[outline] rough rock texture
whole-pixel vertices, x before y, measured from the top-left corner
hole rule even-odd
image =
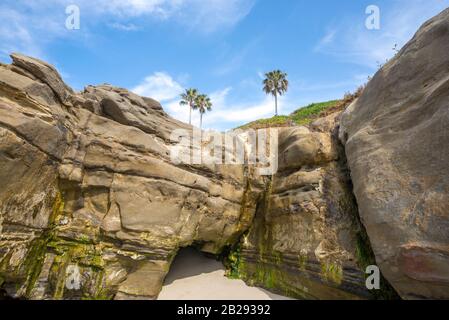
[[[256,168],[241,165],[203,166],[174,165],[169,158],[170,135],[174,129],[190,127],[169,117],[158,102],[109,85],[89,86],[81,93],[75,93],[64,84],[54,68],[41,61],[15,54],[11,65],[0,65],[0,282],[9,295],[34,299],[152,299],[157,297],[172,260],[180,247],[195,245],[205,252],[218,255],[226,248],[233,247],[250,227],[257,209],[257,216],[242,248],[246,268],[240,269],[249,281],[299,298],[369,298],[370,294],[364,288],[364,276],[357,264],[357,240],[361,232],[343,163],[332,133],[335,128],[335,115],[319,120],[312,131],[304,127],[285,129],[280,133],[280,172],[271,179],[255,175]]]
[[[153,299],[158,295],[173,258],[181,247],[195,246],[207,253],[218,255],[231,251],[228,261],[230,275],[290,296],[308,299],[360,299],[376,297],[391,298],[395,296],[383,280],[385,290],[370,292],[365,287],[365,266],[377,263],[384,275],[403,298],[449,298],[449,107],[449,9],[423,26],[411,42],[373,78],[360,98],[345,111],[340,121],[338,113],[319,119],[308,127],[282,128],[279,137],[279,171],[272,177],[258,177],[254,166],[234,165],[175,165],[170,159],[170,134],[176,129],[192,128],[169,117],[158,102],[109,85],[90,86],[78,94],[66,85],[53,67],[39,60],[15,54],[11,65],[0,64],[0,293],[32,299]]]
[[[50,299],[113,298],[120,299],[155,298],[158,294],[172,259],[180,247],[195,245],[207,253],[218,254],[225,247],[234,243],[249,226],[255,211],[257,189],[249,190],[244,167],[233,168],[208,166],[174,166],[169,158],[170,134],[175,128],[192,128],[167,116],[157,102],[108,85],[87,88],[81,93],[75,93],[65,85],[54,68],[41,61],[14,53],[12,65],[0,65],[0,285],[11,295],[34,299]]]
[[[335,120],[339,112],[311,124],[311,129],[300,127],[282,129],[279,136],[279,172],[268,181],[264,196],[260,201],[253,225],[231,257],[231,273],[244,279],[249,283],[265,287],[289,296],[305,299],[348,299],[371,298],[371,294],[365,287],[364,263],[362,254],[367,250],[364,241],[364,231],[360,226],[357,215],[357,209],[346,170],[344,154],[336,136],[337,127]]]
[[[379,71],[368,85],[363,94],[343,115],[340,135],[345,147],[361,218],[371,241],[377,262],[385,276],[403,298],[415,299],[426,298],[449,299],[449,291],[449,54],[449,8],[423,25],[411,41],[390,61]]]

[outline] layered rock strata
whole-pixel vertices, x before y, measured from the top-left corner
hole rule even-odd
[[[0,294],[30,299],[153,299],[158,295],[171,263],[180,248],[192,246],[215,256],[230,254],[227,263],[230,275],[283,294],[301,299],[346,299],[395,298],[395,291],[405,299],[449,298],[449,172],[447,164],[449,157],[449,8],[426,23],[406,46],[375,75],[359,98],[345,110],[319,119],[307,127],[281,128],[279,135],[279,170],[272,177],[257,176],[257,167],[245,165],[199,165],[177,164],[170,158],[173,131],[183,129],[189,135],[191,127],[168,116],[158,102],[109,85],[90,86],[78,94],[68,87],[53,67],[42,61],[18,54],[12,55],[12,64],[0,66]],[[365,267],[376,264],[384,276],[382,290],[368,291],[365,285]]]
[[[345,164],[344,152],[337,138],[338,126],[336,121],[340,113],[336,113],[312,123],[311,128],[301,127],[282,129],[280,133],[279,158],[279,171],[267,181],[265,192],[258,206],[254,222],[249,230],[231,256],[231,273],[246,280],[248,283],[265,287],[280,293],[302,299],[357,299],[375,297],[366,288],[364,271],[368,260],[374,263],[370,255],[370,248],[358,219],[357,206],[352,193],[352,187]]]
[[[191,130],[188,126],[167,116],[158,102],[140,97],[126,90],[105,85],[86,88],[82,93],[75,93],[65,85],[54,68],[44,62],[14,53],[12,65],[0,65],[0,262],[0,281],[10,295],[34,299],[111,298],[121,299],[154,298],[158,295],[171,261],[180,247],[195,245],[205,252],[217,254],[225,247],[234,243],[249,226],[255,211],[255,203],[258,192],[249,188],[243,167],[209,166],[175,166],[170,159],[170,132],[179,128]]]

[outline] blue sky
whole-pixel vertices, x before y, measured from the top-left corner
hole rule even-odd
[[[215,106],[213,111],[204,118],[204,127],[222,130],[232,128],[255,119],[271,116],[274,112],[273,100],[261,91],[262,74],[276,68],[289,73],[290,90],[280,101],[280,113],[287,114],[306,104],[338,98],[365,82],[378,69],[377,65],[392,56],[394,45],[402,46],[410,39],[422,23],[449,6],[449,0],[313,0],[88,0],[2,0],[0,4],[0,61],[9,62],[8,54],[17,51],[44,59],[56,66],[68,84],[78,90],[89,84],[111,83],[160,100],[168,113],[181,120],[188,121],[188,109],[178,106],[178,97],[183,88],[195,87],[211,96]],[[365,12],[368,5],[376,5],[380,8],[381,30],[368,30],[364,24],[368,16]],[[70,3],[80,7],[80,30],[68,30],[65,25],[67,16],[65,9]],[[195,124],[200,120],[195,114]]]

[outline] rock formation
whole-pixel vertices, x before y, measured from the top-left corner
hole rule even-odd
[[[4,287],[10,295],[36,299],[108,298],[123,299],[157,297],[171,262],[180,247],[195,245],[205,252],[218,255],[235,245],[251,225],[257,208],[257,217],[247,237],[254,246],[243,247],[242,260],[247,268],[240,268],[241,276],[247,275],[247,280],[291,296],[302,298],[369,298],[370,294],[364,286],[364,277],[356,256],[358,234],[360,230],[355,206],[334,135],[335,127],[334,116],[316,123],[317,128],[312,131],[304,127],[283,130],[280,134],[280,172],[271,179],[258,176],[246,165],[189,166],[173,164],[170,159],[171,133],[174,129],[193,129],[169,117],[155,100],[138,96],[126,90],[104,85],[86,88],[84,92],[76,93],[65,85],[54,68],[41,61],[14,53],[12,64],[0,66],[1,178],[0,205],[2,221],[1,246],[1,271]],[[279,279],[264,280],[273,274],[280,275]],[[268,264],[274,258],[279,265]]]
[[[370,80],[363,94],[343,115],[340,135],[345,147],[361,218],[369,236],[378,263],[385,276],[403,298],[449,298],[449,84],[449,8],[423,25],[411,41]]]
[[[335,113],[312,124],[311,129],[305,127],[287,128],[280,132],[279,156],[280,170],[268,181],[263,199],[258,207],[254,222],[249,232],[243,239],[233,258],[235,272],[249,283],[266,287],[286,295],[304,299],[355,299],[373,297],[365,286],[364,259],[370,258],[362,256],[369,250],[368,244],[364,243],[364,231],[358,220],[356,204],[353,197],[349,177],[345,165],[345,158],[336,134],[338,128],[335,121],[339,113]]]
[[[18,54],[12,54],[12,65],[0,65],[0,288],[11,296],[32,299],[154,299],[158,295],[171,263],[180,248],[192,246],[215,256],[226,256],[229,275],[289,296],[306,299],[350,299],[395,298],[395,293],[388,283],[404,298],[449,298],[449,170],[449,108],[449,9],[425,24],[405,47],[377,73],[359,98],[342,114],[337,112],[317,120],[308,127],[281,128],[279,136],[279,171],[271,177],[256,176],[253,165],[198,165],[176,164],[170,160],[171,134],[175,129],[193,130],[190,126],[170,118],[158,102],[109,85],[90,86],[78,94],[68,87],[53,67],[44,62]],[[374,264],[379,265],[384,276],[382,290],[369,291],[365,285],[365,267]]]
[[[0,260],[1,281],[9,294],[33,299],[54,298],[155,298],[159,292],[171,261],[179,247],[194,245],[209,253],[217,254],[225,247],[234,243],[249,226],[255,211],[256,191],[248,189],[247,178],[242,167],[174,166],[169,159],[170,133],[176,128],[192,129],[186,125],[167,116],[158,102],[108,85],[87,88],[81,93],[75,93],[65,85],[54,68],[41,61],[14,53],[12,64],[0,66],[0,215],[1,219]]]

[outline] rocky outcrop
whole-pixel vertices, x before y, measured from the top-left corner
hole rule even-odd
[[[449,299],[449,105],[449,8],[423,25],[411,41],[374,76],[359,99],[349,107],[342,117],[340,135],[345,147],[361,218],[371,241],[377,262],[385,276],[403,298],[414,299],[426,298]]]
[[[209,254],[223,256],[230,252],[226,261],[230,275],[283,294],[303,299],[347,299],[396,298],[389,281],[402,298],[449,298],[449,185],[448,159],[449,123],[449,9],[423,26],[401,52],[378,72],[358,99],[341,116],[340,111],[319,119],[307,127],[281,128],[279,136],[279,171],[271,177],[257,176],[258,165],[198,165],[176,164],[170,159],[171,134],[175,129],[193,130],[190,126],[170,118],[158,102],[109,85],[90,86],[78,94],[67,86],[53,67],[42,61],[17,54],[12,55],[12,65],[0,65],[0,294],[30,299],[153,299],[158,295],[171,263],[180,248],[194,246]],[[368,291],[365,285],[365,267],[378,264],[384,276],[382,290]]]
[[[33,299],[112,298],[121,299],[154,298],[158,295],[172,259],[180,247],[195,245],[205,252],[217,254],[225,247],[234,243],[249,226],[255,211],[257,189],[249,189],[244,169],[213,166],[174,166],[170,160],[170,133],[176,128],[192,128],[167,116],[156,101],[138,96],[126,90],[105,85],[86,88],[84,92],[74,93],[62,80],[54,68],[41,61],[14,53],[12,65],[0,65],[0,282],[9,295]]]
[[[247,233],[241,248],[239,275],[251,282],[298,298],[367,298],[372,297],[364,287],[364,275],[358,264],[357,247],[361,231],[344,166],[334,135],[336,114],[316,122],[312,131],[304,127],[282,129],[279,138],[280,147],[279,172],[272,178],[258,177],[256,167],[241,165],[176,165],[170,160],[171,133],[176,129],[192,130],[190,126],[170,118],[156,101],[110,85],[90,86],[80,93],[76,93],[64,84],[54,68],[41,61],[15,54],[12,64],[0,66],[0,147],[1,167],[0,212],[2,229],[0,235],[0,272],[2,285],[10,295],[34,299],[137,299],[157,297],[171,263],[179,248],[193,245],[205,252],[217,255],[236,245],[243,234]]]
[[[312,124],[310,129],[305,127],[287,128],[281,130],[279,150],[280,169],[276,175],[268,179],[264,196],[259,204],[253,225],[232,254],[230,260],[231,275],[241,277],[251,284],[265,287],[285,295],[303,299],[366,299],[374,297],[365,286],[365,268],[369,257],[369,244],[365,242],[364,231],[358,220],[357,207],[352,194],[351,185],[345,164],[345,157],[336,135],[338,127],[336,121],[340,113],[335,113]]]

